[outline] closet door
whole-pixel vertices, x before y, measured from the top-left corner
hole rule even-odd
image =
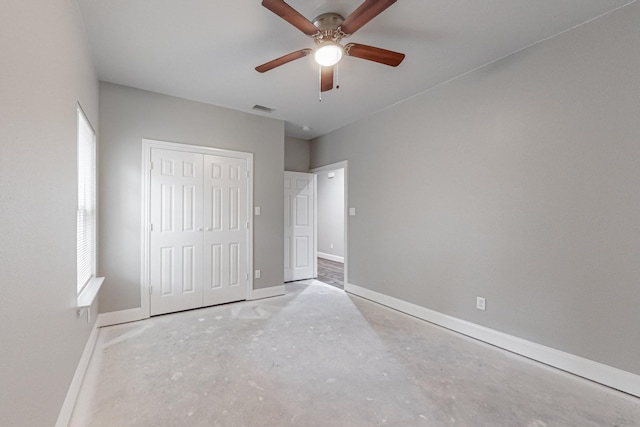
[[[214,305],[246,299],[249,281],[248,266],[248,177],[246,160],[237,158],[209,155],[204,155],[204,299],[204,305]]]
[[[202,209],[203,189],[203,163],[201,154],[190,153],[153,148],[151,152],[152,166],[150,184],[150,217],[151,221],[150,246],[150,281],[151,289],[150,314],[154,315],[200,307],[203,305],[202,271],[203,255]]]

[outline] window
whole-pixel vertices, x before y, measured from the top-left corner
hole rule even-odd
[[[91,281],[96,278],[96,168],[96,134],[79,106],[77,111],[78,139],[78,199],[77,222],[77,291],[79,295]]]

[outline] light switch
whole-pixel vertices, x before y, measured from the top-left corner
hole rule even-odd
[[[261,214],[261,207],[256,207],[254,208],[255,214],[256,216],[260,216]]]
[[[349,208],[349,215],[351,216],[355,216],[356,214],[356,208]]]

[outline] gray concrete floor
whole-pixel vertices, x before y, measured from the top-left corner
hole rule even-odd
[[[354,296],[320,282],[310,281],[288,284],[286,296],[188,311],[102,329],[70,426],[442,426],[640,426],[640,400],[449,331]]]

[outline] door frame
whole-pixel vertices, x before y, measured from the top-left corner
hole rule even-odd
[[[247,204],[247,219],[248,223],[247,244],[247,270],[249,278],[245,295],[247,300],[251,299],[253,290],[253,238],[254,234],[253,179],[253,153],[230,150],[212,147],[149,139],[143,138],[142,143],[142,182],[141,251],[141,309],[143,318],[150,318],[150,301],[151,297],[150,290],[150,229],[151,165],[151,152],[153,148],[170,150],[235,158],[245,160],[247,164],[248,179]]]
[[[348,214],[349,210],[348,199],[348,160],[342,161],[310,169],[309,173],[313,173],[316,177],[315,181],[317,184],[317,175],[339,169],[344,169],[344,237],[344,290],[348,292],[348,241]],[[316,249],[315,251],[317,255],[317,210],[318,206],[317,199],[317,187],[314,195],[315,199],[315,215],[314,234]],[[317,269],[315,272],[317,278]],[[317,261],[316,263],[316,270],[317,268]]]

